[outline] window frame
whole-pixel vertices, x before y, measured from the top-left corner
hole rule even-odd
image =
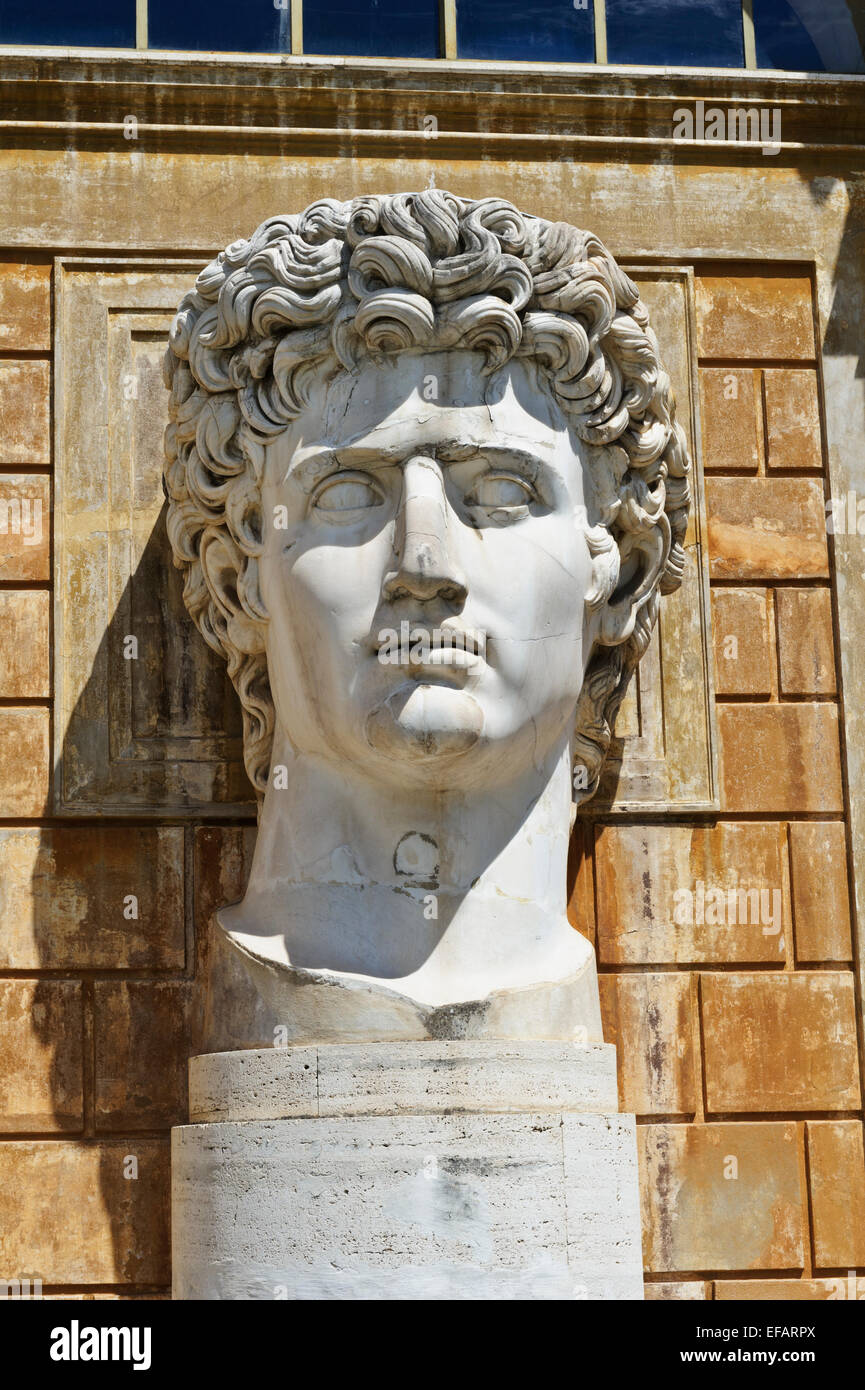
[[[429,61],[460,61],[457,39],[457,0],[438,0],[440,33],[440,56]],[[573,65],[583,67],[608,66],[606,11],[606,0],[592,0],[594,16],[594,39],[595,49],[593,62]],[[742,26],[744,70],[757,70],[756,47],[753,0],[740,0]],[[290,50],[282,56],[303,56],[305,52],[303,42],[303,0],[287,0],[283,8],[290,8]],[[136,0],[135,46],[122,50],[130,52],[163,51],[149,49],[148,0]],[[612,66],[630,66],[625,63]],[[743,70],[730,67],[730,71]],[[326,57],[331,55],[306,55]],[[0,49],[7,47],[0,42]],[[496,62],[492,59],[479,61]]]
[[[455,61],[459,59],[457,40],[457,0],[438,0],[440,27],[440,56],[432,61]],[[581,66],[603,66],[608,64],[606,20],[606,0],[592,0],[594,13],[594,32],[595,54],[593,63]],[[743,36],[744,67],[756,70],[756,51],[753,15],[753,0],[741,0]],[[290,7],[291,50],[289,56],[303,56],[303,0],[288,0]],[[136,51],[148,50],[149,46],[148,21],[148,0],[136,0]]]

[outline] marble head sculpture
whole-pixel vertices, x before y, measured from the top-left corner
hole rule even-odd
[[[566,858],[575,802],[595,791],[624,688],[649,640],[662,597],[680,584],[689,497],[687,447],[645,308],[633,284],[593,234],[525,214],[497,197],[475,201],[435,191],[315,203],[298,216],[273,217],[202,270],[174,320],[166,362],[171,422],[166,433],[168,530],[190,613],[208,643],[225,657],[243,708],[246,768],[260,799],[258,839],[246,898],[217,917],[293,1039],[302,1040],[450,1037],[601,1038],[592,948],[565,918]]]

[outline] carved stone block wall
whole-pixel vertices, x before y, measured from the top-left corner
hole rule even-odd
[[[814,326],[831,317],[823,266],[839,262],[851,285],[862,214],[842,255],[830,179],[820,196],[791,168],[632,166],[611,146],[598,164],[541,163],[536,146],[475,165],[455,144],[436,181],[479,196],[494,189],[550,216],[583,215],[642,282],[703,471],[704,497],[694,522],[691,584],[668,610],[684,665],[671,670],[663,633],[623,711],[617,784],[579,816],[572,856],[571,921],[596,944],[607,1039],[618,1044],[621,1106],[638,1114],[647,1291],[651,1298],[825,1298],[865,1272],[865,1187],[851,875],[858,827],[845,792],[857,754],[843,738],[842,663],[856,660],[850,633],[839,635],[840,566],[864,568],[848,538],[827,538],[823,506],[836,460],[827,430],[829,389],[835,390],[836,441],[842,356]],[[28,150],[39,177],[17,173],[22,225],[0,260],[0,1140],[1,1276],[30,1275],[80,1296],[161,1297],[169,1286],[167,1129],[186,1118],[185,1061],[191,1053],[272,1040],[272,1019],[252,1001],[207,929],[213,906],[240,896],[248,871],[255,824],[239,762],[233,695],[185,617],[150,548],[160,546],[157,458],[164,402],[157,372],[168,313],[209,250],[281,207],[300,207],[325,192],[427,185],[431,146],[376,161],[276,160],[256,147],[248,155],[129,151],[118,134],[119,151],[86,151],[67,189],[67,151]],[[754,228],[736,190],[759,182],[767,208]],[[675,747],[676,782],[661,785],[659,751]],[[826,217],[825,245],[810,268],[818,217]],[[124,657],[124,637],[138,636],[138,658]],[[166,684],[158,652],[182,678]],[[727,245],[744,259],[707,260]],[[123,1177],[130,1154],[140,1177]]]
[[[670,823],[587,816],[572,904],[575,921],[596,939],[606,1037],[618,1045],[620,1104],[638,1114],[648,1298],[844,1298],[845,1272],[865,1262],[865,1184],[845,818],[841,771],[831,563],[825,524],[820,382],[808,275],[769,274],[759,267],[726,266],[697,274],[697,311],[721,788],[721,815]]]

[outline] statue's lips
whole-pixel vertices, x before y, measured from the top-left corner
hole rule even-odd
[[[430,648],[430,652],[421,658],[409,658],[408,665],[410,669],[420,669],[428,667],[451,667],[459,669],[467,669],[477,666],[482,659],[473,652],[447,647]]]
[[[396,659],[386,640],[376,641],[373,652],[383,664],[394,665],[415,675],[426,670],[471,670],[485,663],[485,638],[469,629],[462,629],[452,626],[429,628],[420,624],[403,624],[403,639]]]

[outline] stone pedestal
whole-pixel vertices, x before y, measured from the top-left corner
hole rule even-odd
[[[634,1117],[617,1113],[614,1047],[535,1042],[427,1042],[311,1046],[212,1054],[190,1062],[190,1124],[172,1131],[174,1298],[178,1299],[642,1299],[643,1291]]]

